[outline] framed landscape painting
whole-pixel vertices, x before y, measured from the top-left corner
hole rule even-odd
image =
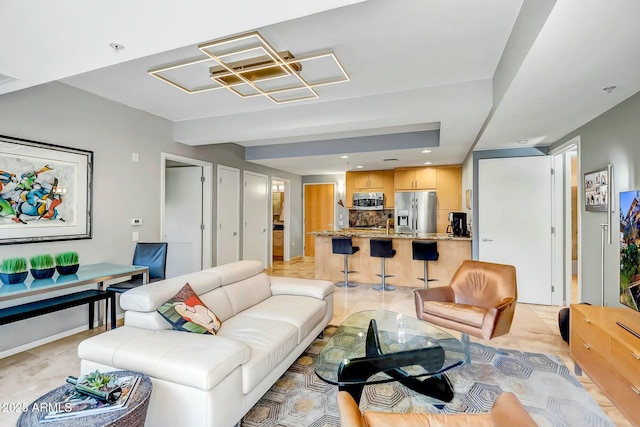
[[[85,239],[91,238],[92,180],[93,152],[4,136],[0,136],[0,245],[51,241]]]
[[[589,211],[606,212],[609,205],[609,196],[608,191],[609,185],[608,168],[604,168],[584,174],[584,180],[585,210]]]

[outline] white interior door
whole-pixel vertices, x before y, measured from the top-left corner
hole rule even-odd
[[[239,169],[218,165],[217,200],[217,216],[218,220],[217,231],[217,265],[225,264],[236,261],[240,259],[240,175]]]
[[[516,269],[518,288],[518,302],[552,305],[552,257],[551,156],[537,156],[494,159],[483,159],[479,160],[478,181],[478,226],[479,260],[514,265]]]
[[[257,260],[262,261],[265,267],[269,265],[268,260],[268,235],[271,232],[270,221],[268,221],[270,196],[269,193],[268,176],[247,171],[244,172],[243,215],[244,228],[243,233],[243,254],[242,259],[249,260]]]
[[[203,208],[202,185],[203,168],[198,166],[189,167],[181,167],[167,168],[165,172],[165,198],[164,233],[163,240],[168,243],[167,258],[167,278],[202,270],[202,240]]]

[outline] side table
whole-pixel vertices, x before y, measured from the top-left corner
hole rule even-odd
[[[117,378],[133,375],[140,376],[141,380],[129,401],[126,408],[109,412],[50,421],[44,423],[40,421],[45,415],[47,411],[38,411],[37,408],[44,407],[48,404],[56,402],[64,392],[74,386],[70,384],[63,385],[42,396],[30,404],[27,411],[23,412],[17,422],[16,427],[73,427],[77,426],[88,427],[143,427],[145,422],[146,414],[152,389],[152,383],[148,376],[137,372],[127,371],[116,371],[108,373],[113,375]]]

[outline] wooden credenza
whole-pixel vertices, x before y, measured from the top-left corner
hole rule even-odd
[[[582,305],[571,305],[570,320],[570,353],[575,362],[578,374],[580,367],[633,425],[640,426],[640,360],[640,339],[616,324],[619,321],[635,329],[640,331],[640,314],[627,308],[594,306]]]

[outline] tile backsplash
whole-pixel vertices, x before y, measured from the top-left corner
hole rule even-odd
[[[349,209],[349,227],[386,227],[386,222],[387,218],[393,218],[394,213],[394,209],[388,209],[372,211]]]

